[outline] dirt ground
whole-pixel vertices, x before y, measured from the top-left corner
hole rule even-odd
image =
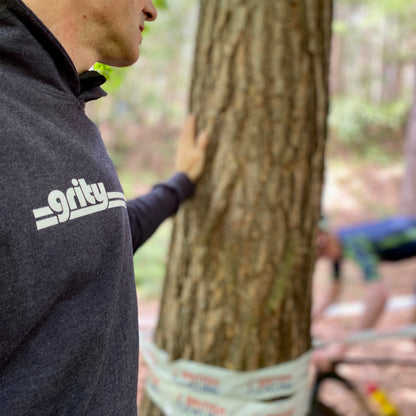
[[[342,164],[333,168],[327,176],[324,197],[324,206],[333,226],[350,223],[395,213],[400,194],[400,185],[402,170],[401,166],[390,168],[380,168],[372,166],[363,167],[352,176],[347,164]],[[403,365],[396,362],[385,365],[365,363],[359,365],[345,364],[340,365],[340,372],[356,385],[363,393],[368,382],[375,382],[387,393],[388,397],[397,408],[400,416],[416,416],[416,341],[409,338],[379,340],[352,345],[346,357],[355,358],[374,358],[412,361],[414,365]],[[380,270],[383,280],[392,298],[411,295],[416,285],[416,258],[393,264],[383,263]],[[325,316],[320,322],[314,325],[313,332],[323,340],[329,340],[348,334],[354,326],[356,315]],[[354,264],[348,264],[344,271],[345,281],[340,302],[355,302],[360,300],[363,293],[363,286],[359,271]],[[394,331],[411,323],[412,308],[402,306],[397,309],[387,309],[375,329],[382,331]],[[328,404],[338,406],[347,416],[366,416],[352,407],[347,394],[334,383],[328,384],[323,390],[323,400]],[[159,304],[158,300],[139,300],[140,331],[142,336],[149,336],[155,328]],[[329,272],[329,265],[321,260],[317,265],[314,278],[315,292],[319,294],[324,286]],[[139,387],[138,402],[142,396],[146,371],[144,360],[141,359],[139,374]]]

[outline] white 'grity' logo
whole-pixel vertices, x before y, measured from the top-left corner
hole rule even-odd
[[[72,179],[72,183],[73,187],[68,188],[65,193],[59,190],[52,190],[48,196],[48,206],[32,210],[36,221],[37,230],[47,228],[67,221],[108,209],[118,207],[126,207],[125,198],[123,192],[106,192],[103,182],[88,185],[84,179]]]

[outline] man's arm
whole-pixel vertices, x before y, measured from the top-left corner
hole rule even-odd
[[[321,318],[328,307],[337,300],[338,297],[341,290],[341,284],[340,279],[335,280],[331,279],[329,286],[326,290],[323,296],[318,299],[316,303],[313,307],[311,316],[312,320],[316,320]]]
[[[147,194],[133,200],[127,201],[127,206],[131,231],[133,247],[133,252],[147,240],[156,230],[164,220],[177,212],[181,203],[193,193],[195,184],[202,174],[205,162],[206,152],[208,141],[208,134],[204,131],[196,138],[196,120],[195,116],[189,116],[184,126],[179,140],[175,167],[177,172],[169,181],[158,184]]]

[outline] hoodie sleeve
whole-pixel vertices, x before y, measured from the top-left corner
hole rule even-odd
[[[127,202],[127,206],[134,252],[152,235],[163,221],[177,212],[181,203],[193,193],[194,189],[194,185],[184,173],[176,173],[171,179],[166,182],[155,185],[150,192],[142,196]]]

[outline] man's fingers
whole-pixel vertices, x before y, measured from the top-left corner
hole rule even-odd
[[[189,115],[186,120],[183,126],[182,133],[179,139],[179,144],[176,155],[176,164],[175,166],[177,170],[186,174],[191,181],[195,182],[200,176],[204,166],[209,135],[207,130],[202,130],[196,137],[196,117],[193,115]]]
[[[199,134],[197,141],[197,144],[200,149],[206,149],[208,145],[209,137],[208,131],[204,130]]]
[[[196,116],[192,115],[189,115],[186,120],[182,131],[181,137],[181,141],[185,143],[189,144],[193,143],[195,138],[196,120]]]

